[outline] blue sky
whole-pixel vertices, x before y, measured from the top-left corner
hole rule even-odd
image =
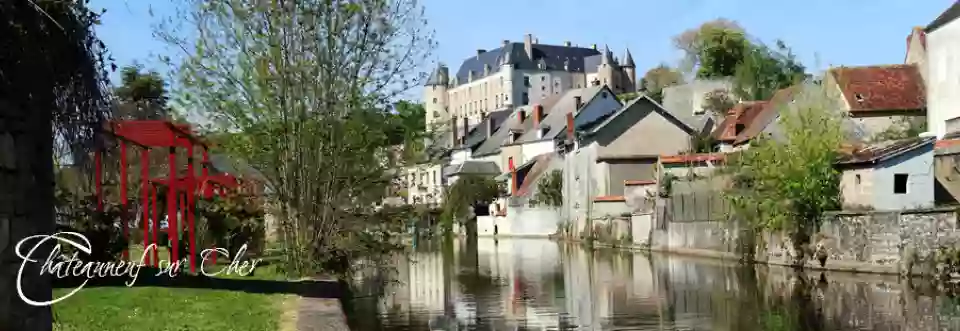
[[[782,38],[808,67],[824,68],[831,65],[901,64],[905,56],[906,38],[913,26],[925,26],[956,0],[813,0],[799,1],[741,0],[607,0],[595,1],[573,0],[423,0],[430,27],[435,30],[439,46],[430,59],[447,63],[453,69],[479,49],[497,48],[504,39],[522,41],[524,34],[531,33],[543,43],[558,44],[568,41],[584,46],[592,44],[607,45],[620,57],[628,46],[641,73],[660,63],[675,64],[681,54],[672,47],[672,37],[705,21],[720,17],[736,20],[752,35],[766,42]],[[120,66],[137,61],[149,67],[164,70],[155,59],[157,55],[177,56],[152,36],[152,25],[158,21],[148,13],[151,8],[156,16],[167,16],[175,14],[168,1],[130,0],[93,0],[91,5],[108,10],[98,31]]]

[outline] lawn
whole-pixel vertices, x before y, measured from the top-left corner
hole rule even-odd
[[[210,331],[233,330],[241,331],[254,330],[286,330],[291,328],[291,319],[295,319],[295,294],[257,294],[238,291],[184,288],[145,287],[86,287],[67,299],[53,306],[55,321],[54,330],[64,331],[138,330],[153,331],[176,331],[185,330]],[[263,264],[256,269],[256,273],[252,276],[224,275],[216,278],[263,280],[277,280],[285,278],[276,272],[276,264]],[[215,266],[206,267],[208,271],[226,267],[228,260],[223,259]],[[55,297],[61,297],[72,289],[58,289],[54,291]],[[133,247],[131,254],[138,257],[143,248]],[[161,258],[166,258],[166,251],[161,251]]]

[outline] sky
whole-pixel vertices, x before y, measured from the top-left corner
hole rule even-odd
[[[869,65],[902,63],[905,56],[906,38],[914,26],[926,26],[956,0],[816,0],[794,1],[746,0],[602,0],[596,1],[574,0],[421,0],[425,8],[429,27],[435,31],[438,47],[431,56],[428,71],[438,62],[446,63],[454,72],[463,60],[475,54],[477,50],[498,48],[503,40],[522,41],[525,34],[533,34],[541,43],[559,45],[567,41],[586,47],[607,45],[620,58],[628,47],[636,62],[638,75],[661,63],[676,64],[681,55],[672,45],[672,37],[703,22],[722,17],[736,21],[754,37],[771,44],[778,39],[783,40],[808,68],[824,69],[831,65]],[[153,37],[153,30],[160,17],[174,16],[176,11],[168,0],[92,0],[92,7],[108,9],[97,32],[120,66],[137,62],[149,68],[166,71],[156,58],[162,55],[178,57],[180,51],[171,50]]]

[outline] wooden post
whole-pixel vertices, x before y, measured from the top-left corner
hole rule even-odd
[[[127,184],[127,159],[126,143],[121,140],[120,143],[120,169],[119,173],[120,177],[120,197],[122,209],[121,216],[122,229],[125,246],[122,252],[122,259],[127,262],[129,258],[129,245],[130,241],[129,234],[129,226],[127,216],[128,209]]]
[[[160,220],[157,208],[157,198],[158,194],[156,185],[155,187],[151,187],[151,201],[153,218],[152,227],[152,244],[159,246],[158,240],[159,224]],[[158,252],[158,246],[153,251],[153,256],[152,263],[154,267],[158,266],[159,253]]]
[[[168,148],[168,168],[169,172],[166,198],[167,202],[168,236],[170,243],[170,248],[169,257],[171,262],[178,260],[178,201],[177,194],[178,186],[175,147]]]
[[[195,211],[194,194],[196,194],[196,184],[193,152],[193,144],[187,146],[187,180],[186,207],[187,216],[186,221],[188,226],[187,231],[188,233],[190,270],[192,274],[196,272],[195,265],[196,252],[195,233],[195,228],[194,215]]]
[[[150,221],[151,212],[150,214],[150,191],[148,185],[149,150],[145,148],[141,150],[141,192],[143,201],[141,205],[142,213],[143,227],[142,225],[143,239],[142,244],[145,250],[146,250],[149,245]],[[141,261],[141,263],[150,264],[151,259],[149,254],[146,254],[142,257],[147,261]]]

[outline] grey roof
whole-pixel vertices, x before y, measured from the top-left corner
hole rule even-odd
[[[925,32],[930,33],[951,22],[957,19],[960,15],[960,1],[957,1],[935,19],[925,28]]]
[[[502,110],[500,111],[489,112],[488,116],[470,130],[465,140],[465,144],[458,148],[469,148],[473,151],[482,144],[488,137],[488,123],[493,120],[494,132],[504,123],[506,119],[513,112],[510,110]]]
[[[440,85],[446,85],[449,83],[448,79],[449,73],[448,75],[448,70],[446,66],[440,63],[437,68],[432,71],[425,85],[427,86]]]
[[[634,108],[639,103],[645,103],[651,105],[654,111],[656,111],[689,134],[695,134],[700,132],[698,128],[684,119],[679,118],[677,115],[666,109],[654,100],[653,100],[646,95],[642,95],[630,101],[613,114],[605,117],[602,121],[597,124],[592,126],[588,132],[588,135],[596,134],[607,125],[612,122],[621,115]]]
[[[554,138],[566,129],[566,113],[577,113],[581,109],[575,109],[575,96],[580,96],[582,104],[581,108],[589,104],[602,90],[606,89],[612,94],[606,86],[593,86],[586,88],[568,90],[554,106],[549,111],[541,121],[539,127],[526,131],[517,141],[517,143],[525,143]],[[550,129],[542,137],[538,137],[537,129],[546,127]]]
[[[468,160],[463,163],[449,166],[451,171],[445,175],[447,176],[468,174],[485,175],[500,175],[500,169],[493,161],[484,161]]]
[[[898,156],[921,147],[932,145],[936,137],[916,137],[906,139],[887,141],[868,145],[858,149],[852,153],[844,155],[837,161],[836,165],[848,165],[875,164]]]
[[[548,70],[564,70],[564,64],[567,63],[568,67],[566,71],[577,72],[585,72],[585,58],[601,53],[593,48],[571,47],[554,45],[536,44],[532,45],[533,51],[533,59],[529,58],[526,54],[523,43],[509,43],[502,47],[484,52],[464,60],[456,74],[456,85],[469,83],[469,72],[473,72],[474,78],[482,77],[486,66],[490,68],[490,74],[498,72],[502,64],[512,64],[517,69],[537,69],[536,63],[542,60]]]
[[[635,64],[632,56],[628,48],[626,51],[623,67],[631,68],[635,68]]]
[[[472,155],[475,157],[490,155],[498,153],[501,146],[508,136],[511,128],[519,124],[518,116],[507,116],[505,120],[491,136],[485,140],[475,149],[473,151]]]

